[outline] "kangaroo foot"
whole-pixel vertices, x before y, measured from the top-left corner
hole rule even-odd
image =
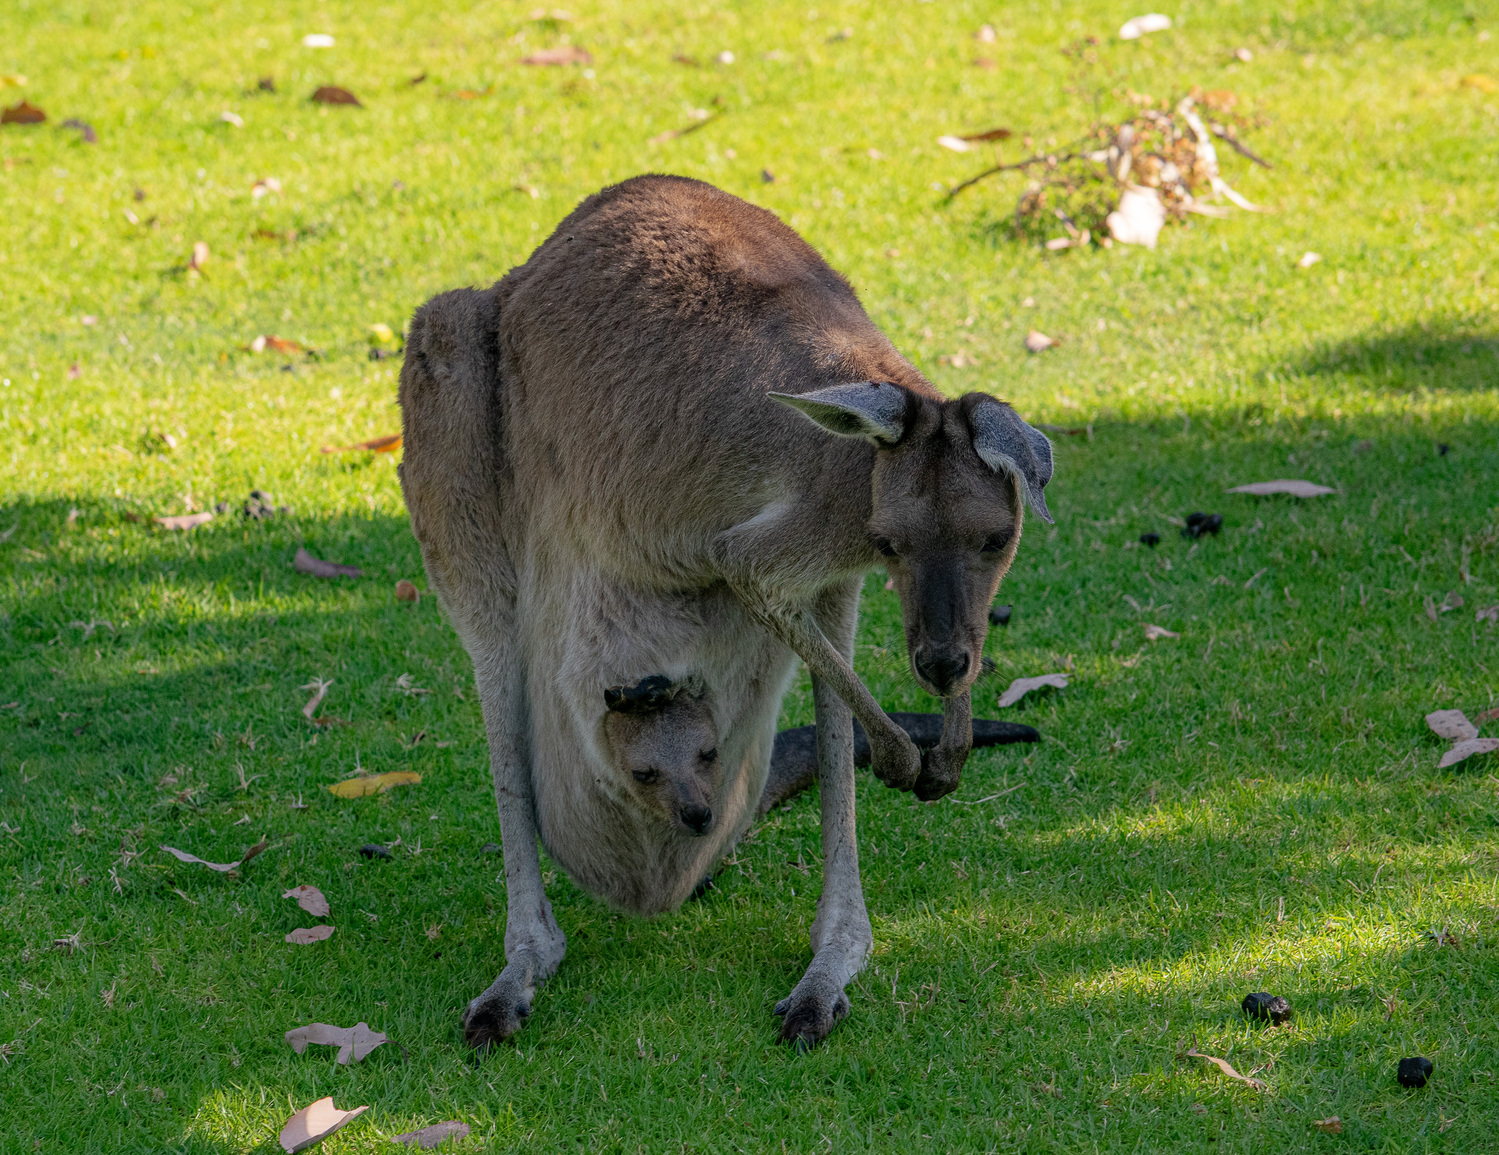
[[[815,976],[807,975],[797,986],[790,995],[775,1006],[774,1013],[782,1018],[779,1039],[800,1049],[806,1049],[822,1041],[849,1012],[850,1004],[846,994],[842,988],[830,983],[817,981]]]
[[[529,980],[530,967],[518,968],[512,965],[506,967],[492,985],[468,1004],[462,1016],[465,1040],[470,1046],[482,1051],[516,1033],[531,1014],[535,988]]]

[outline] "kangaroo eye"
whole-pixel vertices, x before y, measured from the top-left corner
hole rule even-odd
[[[880,537],[874,540],[875,547],[883,556],[893,558],[898,556],[898,553],[891,541],[887,538]]]
[[[700,758],[704,763],[713,764],[718,759],[718,751],[714,747],[700,753]]]
[[[994,554],[1002,551],[1009,544],[1010,534],[994,534],[986,540],[979,551],[984,554]]]
[[[647,769],[633,771],[633,776],[637,782],[644,784],[650,784],[656,781],[659,777],[659,772],[655,769]]]

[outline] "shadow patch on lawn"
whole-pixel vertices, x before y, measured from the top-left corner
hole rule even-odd
[[[1392,332],[1371,332],[1346,340],[1325,344],[1288,368],[1306,376],[1354,376],[1371,378],[1384,388],[1405,392],[1426,388],[1463,392],[1491,391],[1499,380],[1499,332],[1466,328],[1461,320],[1450,320],[1435,326],[1412,326]]]

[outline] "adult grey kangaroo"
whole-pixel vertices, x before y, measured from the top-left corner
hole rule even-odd
[[[844,988],[866,961],[872,938],[859,880],[855,831],[852,714],[867,732],[875,774],[888,785],[934,799],[956,788],[970,741],[969,688],[979,673],[989,603],[1019,544],[1023,501],[1049,521],[1043,490],[1052,474],[1051,445],[1004,404],[982,393],[946,401],[868,319],[848,284],[774,215],[695,180],[647,175],[589,196],[529,258],[491,289],[443,293],[412,320],[401,386],[405,439],[402,485],[430,579],[474,662],[499,806],[508,896],[505,971],[465,1012],[466,1035],[477,1045],[513,1033],[528,1012],[535,985],[554,971],[566,947],[541,887],[527,713],[524,587],[556,553],[582,557],[609,581],[645,594],[731,596],[757,636],[745,645],[783,644],[782,682],[799,656],[814,679],[825,882],[810,936],[814,957],[802,980],[779,1006],[782,1039],[818,1042],[848,1010]],[[917,682],[944,698],[943,739],[925,755],[886,717],[850,666],[861,577],[883,563],[899,595]]]

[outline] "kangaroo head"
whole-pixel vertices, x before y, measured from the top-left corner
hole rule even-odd
[[[979,673],[989,605],[1017,550],[1024,502],[1050,523],[1043,489],[1052,477],[1052,451],[1049,439],[1019,418],[1010,406],[980,392],[949,401],[919,394],[892,383],[863,382],[826,388],[802,395],[771,394],[834,434],[868,440],[877,448],[872,477],[872,512],[867,528],[871,552],[882,556],[900,599],[909,653],[916,678],[929,692],[946,697],[965,692]]]
[[[717,752],[718,731],[700,690],[689,683],[675,682],[656,674],[632,686],[605,689],[604,733],[611,757],[623,785],[644,810],[694,837],[708,833],[714,821],[712,803],[724,780]]]

